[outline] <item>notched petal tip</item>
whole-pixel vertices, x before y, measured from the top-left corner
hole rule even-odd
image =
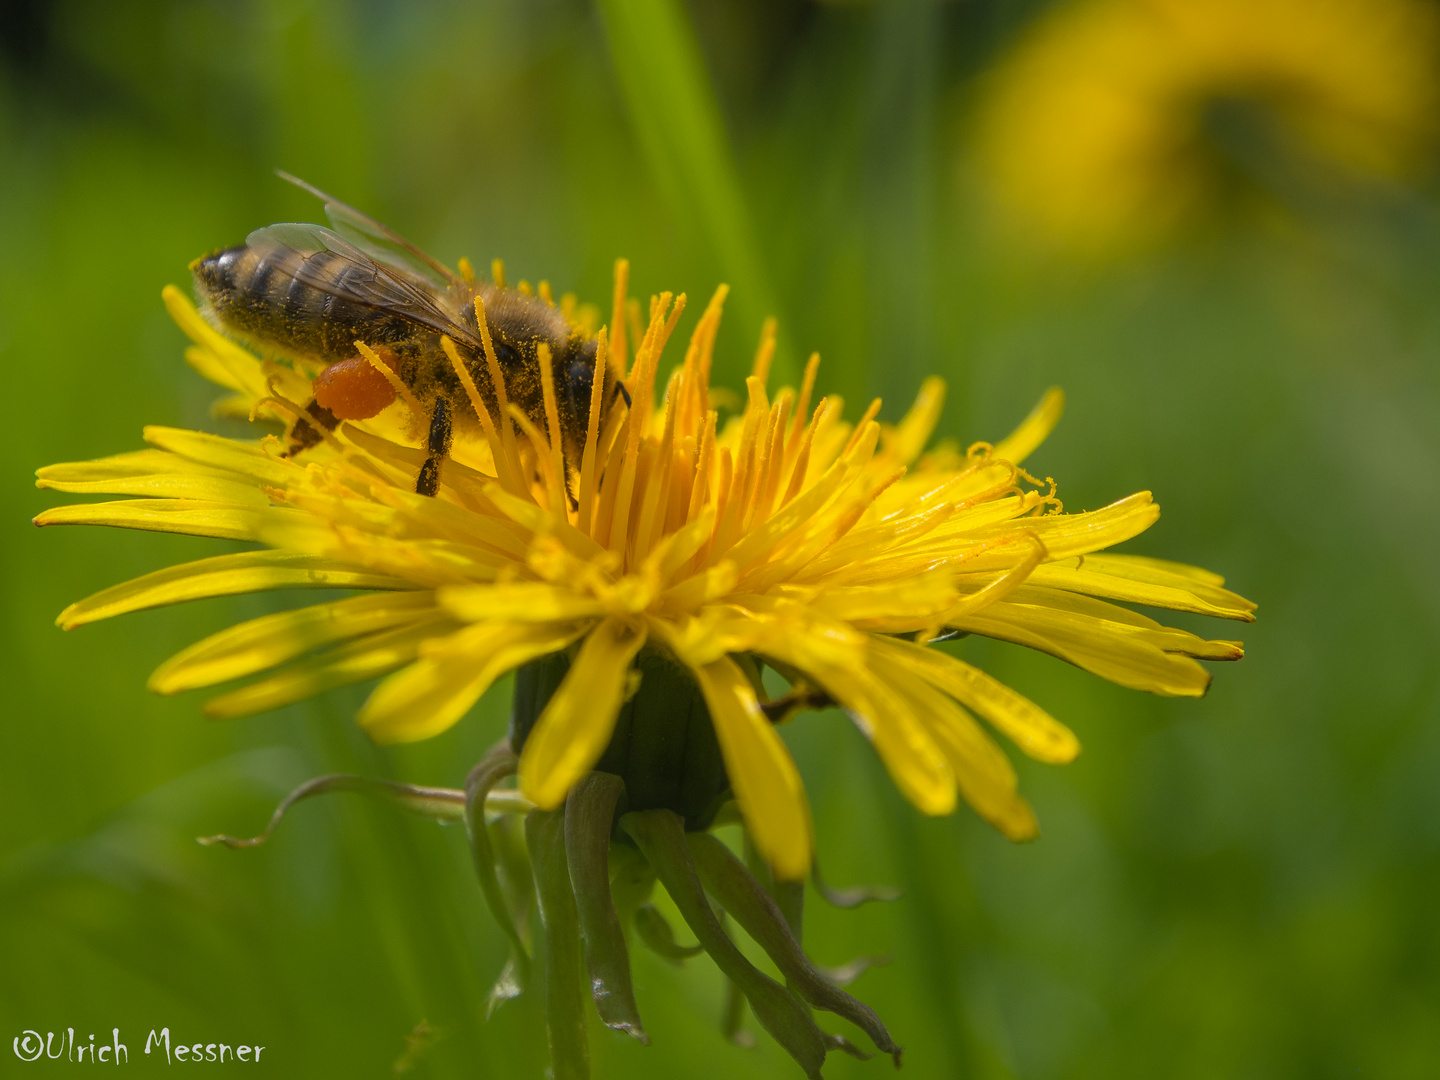
[[[1016,804],[1009,815],[1001,820],[991,820],[993,824],[1011,841],[1017,843],[1026,843],[1038,839],[1040,832],[1038,819],[1029,804],[1017,797]]]

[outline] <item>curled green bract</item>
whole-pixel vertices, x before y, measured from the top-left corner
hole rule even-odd
[[[502,741],[470,771],[464,790],[419,787],[346,775],[322,776],[298,787],[280,803],[263,835],[247,840],[212,836],[201,841],[249,848],[265,841],[294,804],[323,793],[362,793],[443,822],[464,822],[483,900],[511,945],[511,954],[491,994],[490,1009],[533,988],[544,1000],[552,1073],[556,1080],[584,1080],[591,1074],[583,1002],[587,986],[601,1022],[648,1045],[631,977],[630,936],[675,964],[706,952],[727,978],[728,992],[721,1023],[725,1037],[742,1046],[754,1043],[742,1026],[745,1007],[810,1077],[818,1077],[829,1050],[867,1057],[841,1035],[824,1032],[816,1023],[810,1008],[825,1010],[852,1022],[899,1065],[901,1050],[873,1010],[840,989],[840,978],[864,970],[830,972],[813,964],[801,946],[803,889],[799,883],[778,881],[747,838],[743,860],[711,833],[687,828],[686,818],[669,807],[634,810],[623,778],[598,770],[583,777],[558,810],[540,810],[501,784],[515,775],[517,756]],[[764,951],[786,979],[784,986],[755,967],[736,946],[726,927],[732,918]],[[698,944],[684,947],[651,898],[656,881],[662,884]]]

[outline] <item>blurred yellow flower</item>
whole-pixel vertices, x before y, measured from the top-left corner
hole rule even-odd
[[[1241,646],[1170,629],[1111,600],[1248,620],[1254,607],[1203,570],[1139,557],[1095,554],[1150,527],[1160,511],[1146,492],[1091,513],[1068,514],[1018,466],[1060,416],[1058,390],[1000,445],[923,452],[943,404],[943,383],[931,379],[898,426],[877,423],[878,400],[852,425],[835,397],[810,408],[819,357],[812,358],[800,390],[766,391],[773,336],[761,344],[743,412],[720,427],[708,383],[723,288],[701,316],[685,356],[654,404],[660,358],[685,300],[659,296],[627,377],[633,408],[617,403],[605,424],[596,392],[581,462],[563,462],[552,403],[548,435],[514,409],[515,425],[481,414],[485,433],[458,438],[434,498],[413,491],[425,452],[409,444],[405,401],[366,421],[347,423],[295,459],[274,434],[253,442],[152,426],[143,451],[40,470],[41,487],[127,497],[46,510],[37,524],[98,524],[257,542],[261,547],[164,569],[71,605],[58,620],[65,627],[184,600],[278,588],[344,588],[363,594],[259,618],[218,633],[165,662],[150,683],[164,694],[259,676],[207,703],[207,715],[229,718],[283,706],[341,685],[384,676],[363,707],[359,723],[380,742],[419,740],[448,729],[504,673],[565,652],[570,662],[518,750],[521,790],[541,809],[555,808],[603,756],[634,687],[636,658],[659,651],[702,696],[739,809],[758,847],[782,879],[801,879],[812,861],[810,816],[797,770],[774,726],[795,711],[786,701],[766,702],[758,664],[768,664],[793,682],[796,706],[830,700],[843,706],[871,740],[901,791],[926,814],[952,812],[959,794],[1012,839],[1032,836],[1036,826],[1009,761],[967,710],[973,711],[1035,758],[1065,763],[1079,751],[1075,737],[1047,713],[972,666],[925,643],[946,632],[981,634],[1043,650],[1126,686],[1172,695],[1201,695],[1211,678],[1194,659],[1238,660]],[[228,408],[279,416],[312,395],[305,372],[258,358],[217,333],[173,287],[165,302],[191,340],[190,364],[234,393]]]
[[[1353,177],[1393,180],[1413,176],[1429,161],[1440,118],[1440,11],[1424,0],[1078,0],[1041,19],[995,73],[980,112],[978,152],[984,181],[1013,218],[1045,239],[1081,253],[1098,254],[1149,244],[1223,199],[1236,147],[1221,147],[1225,111],[1246,113],[1262,135],[1261,154],[1285,153]]]

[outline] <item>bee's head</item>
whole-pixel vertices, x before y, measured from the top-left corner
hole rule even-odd
[[[592,338],[579,348],[565,366],[560,378],[563,385],[559,392],[567,398],[571,415],[579,418],[582,430],[588,419],[595,374],[598,342]],[[629,405],[630,396],[623,383],[616,379],[611,369],[607,367],[599,373],[604,381],[602,388],[602,417],[618,395]]]

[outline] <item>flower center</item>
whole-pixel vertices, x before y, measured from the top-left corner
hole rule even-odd
[[[621,707],[610,742],[594,769],[618,775],[627,785],[620,812],[668,808],[682,817],[688,830],[707,829],[731,788],[702,690],[685,669],[660,651],[645,647],[630,668],[639,678],[638,690]],[[517,670],[509,733],[512,750],[517,754],[570,666],[570,654],[560,651]]]

